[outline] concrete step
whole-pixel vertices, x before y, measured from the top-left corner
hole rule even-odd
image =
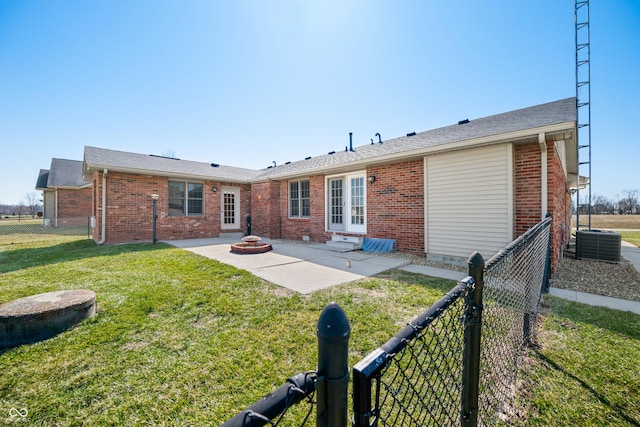
[[[333,251],[340,252],[346,252],[353,251],[358,249],[357,244],[349,242],[327,241],[325,244],[327,248]]]

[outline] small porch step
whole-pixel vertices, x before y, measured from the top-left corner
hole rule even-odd
[[[332,250],[338,252],[346,252],[353,251],[359,249],[357,243],[347,242],[332,241],[328,241],[324,244],[326,245],[327,249]]]

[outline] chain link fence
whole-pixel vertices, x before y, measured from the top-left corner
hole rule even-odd
[[[22,217],[12,216],[2,216],[0,219],[0,236],[21,235],[64,235],[85,236],[90,237],[91,233],[91,228],[90,217],[68,217],[52,219],[34,218],[27,216]]]
[[[517,371],[526,346],[533,341],[541,293],[546,289],[549,275],[550,237],[551,220],[549,216],[486,262],[477,252],[469,258],[469,274],[433,306],[416,318],[382,346],[370,353],[353,367],[353,408],[352,427],[450,425],[473,426],[494,424],[511,400]],[[345,395],[329,404],[323,398],[327,388],[318,386],[319,396],[317,403],[313,399],[317,383],[326,383],[325,373],[334,369],[319,361],[322,371],[315,373],[312,387],[289,379],[285,385],[227,422],[224,426],[278,425],[284,413],[290,414],[295,403],[305,399],[312,406],[305,408],[310,415],[316,403],[317,425],[347,426],[346,415],[342,412],[347,400],[347,386],[339,376],[329,380],[346,386],[331,392]],[[323,413],[333,414],[342,422],[324,423]],[[308,414],[302,422],[287,425],[303,425],[310,419]],[[346,369],[341,364],[337,372]],[[339,347],[341,353],[347,348]]]

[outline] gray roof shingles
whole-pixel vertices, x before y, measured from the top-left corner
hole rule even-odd
[[[350,164],[423,149],[456,142],[470,140],[565,123],[575,123],[576,98],[567,98],[560,100],[473,120],[463,125],[456,124],[419,133],[415,135],[385,140],[382,145],[377,143],[354,147],[354,151],[339,151],[266,169],[256,170],[221,165],[216,168],[207,163],[190,161],[90,147],[85,147],[85,165],[93,169],[100,169],[104,168],[125,171],[147,172],[151,174],[191,176],[207,179],[224,179],[236,182],[248,182],[271,179],[325,169],[346,167]]]
[[[49,188],[83,188],[89,186],[90,182],[83,179],[82,172],[82,161],[53,158],[49,170],[41,169],[36,186],[36,188],[41,190]]]

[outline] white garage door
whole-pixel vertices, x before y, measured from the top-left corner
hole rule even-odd
[[[492,146],[432,155],[425,158],[425,190],[425,234],[426,238],[425,249],[429,256],[461,257],[466,259],[472,252],[479,251],[486,260],[512,240],[513,228],[512,144],[501,144]]]

